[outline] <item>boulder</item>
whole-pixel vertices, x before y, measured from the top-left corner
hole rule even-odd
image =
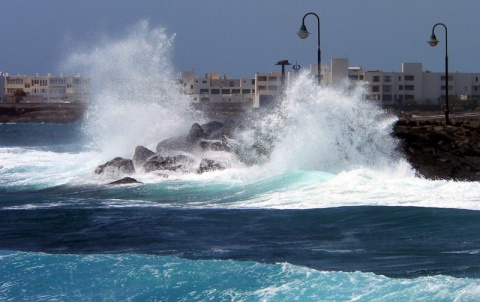
[[[216,161],[212,159],[208,159],[204,158],[201,162],[198,169],[198,173],[200,174],[206,172],[218,170],[223,170],[227,168],[227,165],[224,163]]]
[[[185,172],[191,170],[194,160],[193,158],[187,156],[182,154],[171,156],[164,156],[156,155],[149,158],[147,162],[143,166],[144,170],[148,173],[149,172],[160,170],[177,171],[181,171]]]
[[[141,182],[139,182],[135,179],[130,177],[124,177],[124,178],[111,182],[107,185],[114,185],[131,184],[135,183],[137,184],[141,184]]]
[[[204,151],[231,151],[231,148],[223,143],[222,141],[218,140],[201,140],[198,145]]]
[[[200,125],[203,130],[205,134],[208,139],[221,139],[223,130],[224,128],[224,124],[220,122],[216,121],[211,121],[211,122],[204,124]]]
[[[107,176],[116,177],[124,175],[129,175],[134,173],[135,169],[132,160],[119,157],[117,157],[112,160],[104,164],[97,167],[94,172],[99,175],[103,175]]]
[[[145,147],[141,146],[137,146],[135,150],[134,156],[133,156],[132,160],[135,167],[139,167],[143,166],[148,159],[150,157],[156,154],[152,151]]]
[[[188,134],[187,133],[186,139],[187,143],[193,144],[199,141],[200,139],[208,137],[207,136],[207,135],[203,129],[198,123],[194,123],[191,128]]]

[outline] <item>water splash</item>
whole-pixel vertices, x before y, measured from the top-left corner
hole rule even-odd
[[[152,147],[163,139],[185,133],[194,121],[193,114],[190,110],[187,96],[181,93],[180,87],[176,82],[174,72],[170,62],[174,35],[167,35],[165,28],[151,28],[148,21],[144,20],[135,25],[123,36],[117,39],[106,38],[90,49],[73,52],[64,63],[68,69],[82,70],[86,74],[91,76],[93,89],[93,100],[88,110],[86,119],[84,123],[86,132],[96,146],[105,153],[105,157],[120,156],[131,157],[136,146],[141,145]]]
[[[363,167],[375,168],[396,167],[405,167],[404,161],[396,151],[397,141],[390,135],[396,118],[388,115],[380,108],[365,98],[365,91],[361,86],[346,88],[318,86],[305,73],[291,82],[283,97],[278,98],[277,107],[264,109],[261,113],[247,117],[249,121],[243,131],[235,135],[248,154],[241,155],[247,164],[260,166],[258,170],[245,172],[248,176],[257,175],[262,178],[297,170],[322,171],[335,174]],[[93,89],[93,99],[85,123],[85,129],[91,139],[102,151],[106,160],[117,156],[132,157],[136,146],[141,144],[154,150],[157,143],[164,139],[185,134],[194,122],[202,123],[207,121],[191,111],[188,97],[184,95],[176,82],[170,58],[173,46],[174,35],[169,36],[163,28],[150,28],[148,21],[141,21],[130,29],[123,37],[116,39],[106,39],[91,49],[72,53],[67,61],[67,66],[82,68],[92,75]]]
[[[389,167],[395,169],[399,166],[405,167],[405,162],[397,151],[398,142],[391,134],[396,117],[389,115],[375,104],[365,99],[365,92],[362,86],[344,88],[318,87],[308,75],[304,74],[291,82],[283,97],[277,99],[277,106],[252,122],[252,130],[244,132],[258,137],[250,140],[252,145],[261,143],[272,149],[267,165],[269,170],[277,174],[295,170],[318,171],[337,173],[363,167],[367,167],[375,169]],[[247,143],[250,139],[244,139]]]

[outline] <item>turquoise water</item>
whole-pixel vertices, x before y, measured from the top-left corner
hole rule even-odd
[[[3,273],[0,277],[0,299],[36,301],[165,301],[476,301],[480,294],[480,282],[476,280],[443,276],[433,276],[410,279],[394,279],[371,273],[318,271],[285,263],[265,264],[227,260],[188,260],[172,257],[124,254],[118,255],[56,255],[2,251],[0,255],[0,267]]]
[[[99,178],[91,172],[101,160],[102,154],[85,144],[81,125],[0,124],[0,300],[29,301],[375,301],[477,301],[480,297],[480,221],[478,183],[433,181],[416,178],[409,173],[358,168],[338,173],[295,170],[278,174],[243,167],[205,175],[173,175],[165,179],[142,174],[135,175],[143,184],[114,187],[106,185],[108,179]]]

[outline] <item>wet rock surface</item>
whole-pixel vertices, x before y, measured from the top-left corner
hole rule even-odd
[[[417,173],[426,178],[435,180],[440,179],[467,181],[480,181],[480,123],[478,120],[468,121],[452,121],[451,125],[446,126],[443,122],[438,121],[418,120],[406,120],[402,119],[397,122],[394,128],[393,135],[400,140],[400,149]]]

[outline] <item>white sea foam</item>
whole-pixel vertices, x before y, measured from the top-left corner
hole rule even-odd
[[[364,205],[442,207],[480,210],[480,185],[476,182],[432,181],[415,177],[415,172],[396,150],[398,144],[391,134],[395,119],[366,98],[362,87],[318,87],[312,79],[303,74],[293,81],[275,107],[253,122],[251,127],[238,135],[247,146],[261,142],[273,147],[269,159],[252,164],[243,164],[236,156],[222,152],[211,152],[202,156],[228,162],[229,169],[198,174],[178,172],[146,173],[139,170],[132,176],[144,184],[142,190],[132,190],[121,202],[117,202],[118,192],[109,199],[109,192],[116,190],[105,186],[105,206],[129,206],[129,199],[134,204],[152,206],[179,205],[151,202],[159,198],[155,192],[183,197],[182,206],[200,207],[313,208]],[[174,80],[174,73],[170,61],[173,38],[162,28],[150,28],[148,22],[142,21],[123,37],[116,39],[108,39],[89,49],[75,52],[67,60],[67,66],[80,68],[93,76],[94,96],[85,124],[86,131],[98,151],[71,153],[48,152],[26,148],[0,148],[0,186],[20,190],[24,187],[45,188],[61,185],[78,186],[102,186],[114,180],[97,176],[92,172],[96,167],[117,156],[132,158],[136,145],[143,145],[153,150],[160,140],[186,133],[193,122],[206,122],[190,111],[188,100]]]
[[[172,46],[174,35],[168,35],[164,28],[151,28],[148,21],[142,21],[137,24],[124,36],[117,39],[106,39],[88,49],[78,50],[70,55],[65,63],[66,69],[81,70],[86,74],[91,76],[93,88],[93,99],[88,111],[85,123],[85,128],[89,136],[100,149],[112,156],[127,156],[131,154],[137,145],[143,145],[154,149],[156,144],[163,139],[185,133],[193,123],[193,116],[189,109],[189,102],[187,96],[181,93],[181,87],[176,84],[176,77],[170,62]]]

